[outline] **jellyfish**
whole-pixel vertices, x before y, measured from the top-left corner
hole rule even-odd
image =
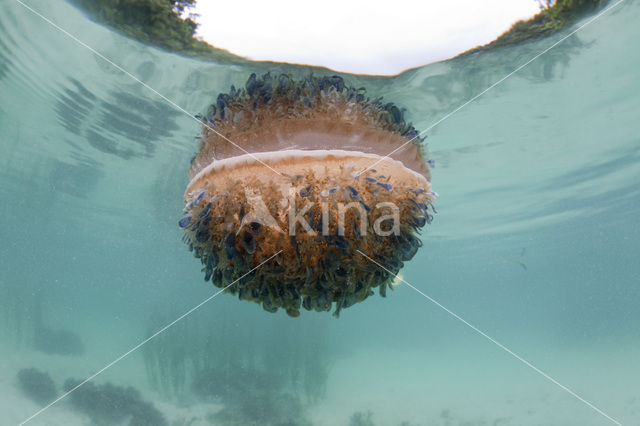
[[[416,129],[404,119],[405,110],[392,103],[367,97],[365,89],[350,86],[339,76],[308,76],[298,79],[286,74],[267,75],[251,74],[244,87],[220,94],[203,117],[198,154],[192,159],[186,191],[184,215],[177,224],[184,230],[184,242],[201,262],[205,280],[242,300],[254,302],[270,313],[283,309],[291,317],[298,317],[301,311],[334,311],[334,316],[373,295],[376,290],[384,297],[404,263],[412,259],[422,244],[421,229],[433,220],[437,195],[431,188],[430,171],[422,138]]]

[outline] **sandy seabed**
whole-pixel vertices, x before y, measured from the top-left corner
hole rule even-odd
[[[602,425],[614,423],[522,363],[488,343],[481,352],[471,353],[453,345],[435,350],[398,351],[391,348],[358,352],[334,364],[329,379],[326,398],[306,410],[307,417],[315,425],[349,425],[354,412],[369,413],[374,425],[414,426],[419,425],[465,426],[482,425],[536,425]],[[536,366],[624,425],[638,424],[640,417],[640,347],[603,345],[595,348],[568,349],[541,357],[539,352],[532,352],[528,359]],[[0,367],[1,425],[18,424],[42,408],[24,395],[17,383],[16,373],[23,368],[34,367],[47,372],[59,387],[79,360],[61,356],[49,356],[26,350],[11,354],[4,350]],[[108,380],[117,385],[134,386],[161,411],[171,425],[208,425],[207,416],[219,410],[221,405],[197,403],[180,406],[163,400],[149,388],[143,375],[135,377],[135,384],[125,380],[132,375],[122,370],[121,374],[109,375]],[[91,419],[73,409],[68,400],[62,400],[30,421],[34,425],[91,425]],[[135,368],[134,363],[126,363],[125,369]]]

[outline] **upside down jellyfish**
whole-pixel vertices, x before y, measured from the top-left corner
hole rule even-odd
[[[433,219],[436,193],[431,190],[429,168],[417,129],[403,119],[404,111],[393,104],[369,99],[364,90],[348,86],[341,77],[307,77],[298,81],[287,75],[251,75],[243,90],[232,86],[230,93],[221,94],[203,117],[199,151],[192,161],[185,196],[185,214],[178,224],[185,232],[183,240],[201,261],[205,280],[244,300],[256,302],[270,313],[282,308],[291,316],[298,317],[301,309],[327,312],[335,306],[334,315],[374,294],[375,287],[382,297],[405,262],[413,258],[421,244],[419,230]]]

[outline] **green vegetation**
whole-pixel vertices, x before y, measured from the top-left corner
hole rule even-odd
[[[250,61],[217,48],[193,37],[197,27],[196,22],[189,18],[182,19],[181,14],[195,4],[197,0],[68,0],[73,4],[86,12],[90,18],[121,32],[130,37],[148,44],[189,56],[193,56],[236,63],[246,63]]]
[[[554,2],[551,0],[544,0],[542,3],[543,10],[531,19],[515,23],[509,30],[487,45],[477,47],[462,53],[458,57],[465,56],[479,52],[536,40],[549,36],[569,26],[581,18],[605,6],[609,0],[558,0]]]

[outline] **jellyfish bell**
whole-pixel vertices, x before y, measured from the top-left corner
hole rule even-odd
[[[185,214],[178,224],[185,232],[184,240],[202,263],[205,279],[242,299],[258,303],[271,313],[283,308],[290,316],[298,316],[301,310],[328,311],[335,307],[334,315],[372,295],[376,288],[383,297],[406,261],[413,257],[422,243],[417,236],[424,225],[433,219],[435,195],[431,188],[429,169],[418,132],[403,119],[404,111],[392,104],[366,98],[363,90],[348,86],[341,77],[308,77],[297,81],[287,75],[258,77],[253,73],[243,89],[220,95],[204,117],[199,150],[189,169],[190,181],[185,192]]]

